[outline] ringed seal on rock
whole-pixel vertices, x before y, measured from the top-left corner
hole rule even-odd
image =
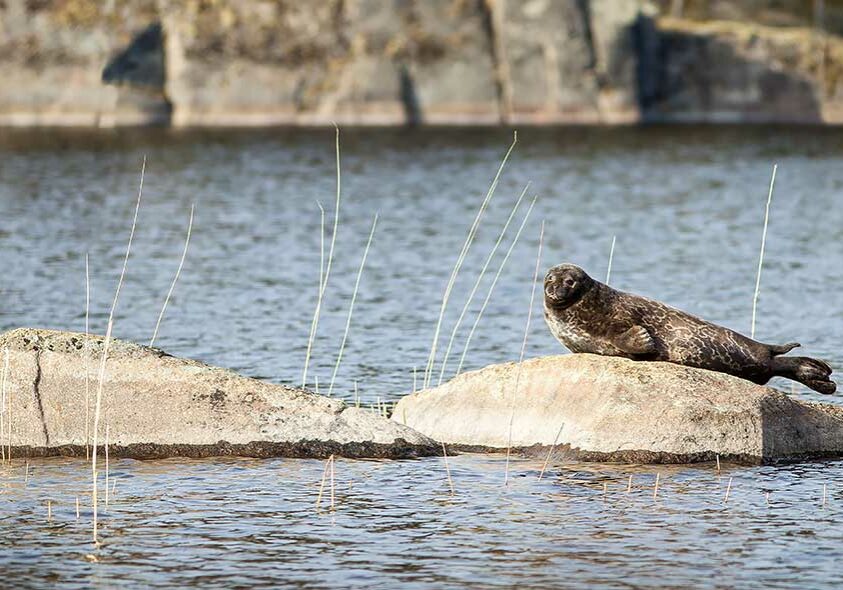
[[[592,278],[581,268],[571,263],[551,267],[544,280],[544,299],[545,319],[553,335],[572,352],[626,357],[635,360],[663,361],[730,374],[760,384],[765,384],[776,375],[797,381],[820,393],[831,394],[836,391],[836,383],[830,380],[832,369],[825,362],[807,357],[781,357],[800,344],[771,345],[758,342],[732,330],[705,321],[692,315],[648,298],[616,290]]]

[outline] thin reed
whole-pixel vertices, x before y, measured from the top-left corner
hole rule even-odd
[[[429,386],[435,362],[439,338],[442,324],[451,293],[462,265],[473,242],[481,219],[493,196],[506,163],[517,142],[517,132],[513,133],[513,141],[505,155],[470,228],[457,260],[451,273],[444,293],[442,302],[424,375],[423,385],[424,389]]]
[[[531,287],[531,294],[526,324],[520,352],[518,366],[516,372],[516,378],[513,398],[517,399],[524,356],[531,323],[533,307],[535,299],[535,293],[539,270],[540,269],[544,230],[544,221],[542,221],[540,230],[539,243],[533,280]],[[513,408],[509,423],[509,431],[505,472],[505,478],[504,485],[508,484],[508,478],[512,437],[512,429],[515,409]],[[535,202],[535,198],[530,208]]]
[[[109,433],[110,429],[108,424],[106,424],[105,441],[104,449],[105,459],[105,506],[108,507],[109,503]]]
[[[5,462],[7,457],[5,447],[2,440],[3,435],[6,416],[7,382],[9,370],[10,358],[10,354],[8,348],[4,348],[4,357],[2,375],[0,379],[0,455],[2,455],[2,461]],[[11,451],[9,451],[9,462],[11,458]],[[9,429],[11,423],[9,418]]]
[[[316,509],[319,510],[320,509],[326,481],[328,473],[329,465],[333,455],[331,455],[326,461],[324,467],[316,502]]]
[[[755,337],[757,302],[759,298],[761,274],[765,249],[768,226],[770,207],[777,170],[777,164],[774,164],[769,188],[765,211],[765,215],[761,246],[758,265],[756,282],[752,308],[751,329],[751,338]]]
[[[98,434],[107,359],[111,341],[115,314],[127,267],[137,223],[139,209],[141,204],[146,163],[146,159],[144,155],[136,205],[125,257],[112,304],[100,361],[99,378],[96,395],[94,418],[93,439],[91,460],[92,478],[92,533],[94,545],[98,543],[97,454]]]
[[[456,374],[459,375],[462,369],[472,340],[475,332],[491,299],[493,292],[508,261],[511,254],[515,247],[535,205],[537,197],[534,197],[519,227],[513,240],[504,256],[491,284],[484,300],[466,339],[457,369]]]
[[[727,487],[723,501],[725,505],[728,501],[730,494],[732,486],[732,482],[733,478],[731,477],[730,477],[728,482]]]
[[[332,374],[331,380],[329,385],[328,396],[332,395],[338,370],[342,359],[350,328],[354,306],[356,301],[362,275],[369,252],[371,244],[377,225],[379,214],[376,212],[364,251],[360,266],[357,275],[350,304],[346,323],[338,355]]]
[[[605,283],[608,285],[610,281],[614,253],[616,242],[616,236],[613,235],[610,251],[607,269],[606,279]]]
[[[444,442],[440,444],[442,444],[443,456],[446,473],[451,495],[455,495],[455,491],[449,467],[447,451]]]
[[[90,282],[89,259],[89,255],[86,251],[85,260],[86,294],[85,317],[85,334],[83,347],[85,359],[85,440],[86,460],[90,459],[90,357],[89,342],[90,326],[89,322],[90,312]]]
[[[328,257],[324,272],[322,272],[322,264],[320,260],[320,287],[318,293],[317,303],[311,325],[302,377],[302,387],[306,387],[308,368],[317,331],[324,295],[329,278],[332,264],[338,228],[340,204],[341,188],[340,143],[340,130],[336,127],[335,147],[336,155],[336,197],[333,228]],[[321,256],[324,260],[324,214],[322,220]]]
[[[184,265],[188,251],[193,226],[195,207],[195,203],[191,207],[187,232],[183,252],[175,275],[166,297],[163,305],[158,317],[153,334],[150,340],[149,347],[153,346],[158,335],[161,323]]]
[[[564,423],[563,423],[556,435],[555,439],[548,452],[538,477],[538,481],[542,479],[548,465],[549,461],[561,435],[562,431],[564,428]]]
[[[483,278],[497,251],[500,246],[508,228],[515,216],[529,188],[530,182],[524,188],[516,202],[497,238],[496,242],[487,257],[467,298],[465,303],[455,324],[452,329],[444,356],[441,365],[438,384],[442,382],[448,361],[456,335],[465,317]]]

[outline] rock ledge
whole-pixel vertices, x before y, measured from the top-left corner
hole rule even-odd
[[[558,437],[559,450],[578,460],[654,463],[681,463],[720,460],[761,463],[843,456],[843,407],[827,404],[805,403],[774,390],[729,375],[666,363],[637,362],[625,359],[584,354],[573,354],[531,359],[523,362],[517,394],[515,390],[518,363],[501,364],[464,374],[439,387],[405,396],[396,406],[392,419],[461,450],[504,450],[508,444],[510,416],[512,420],[511,444],[514,448],[547,447]]]
[[[265,383],[195,361],[172,357],[164,351],[114,339],[109,349],[98,440],[103,441],[108,424],[111,455],[138,458],[159,458],[171,456],[207,457],[220,455],[310,457],[329,456],[402,458],[436,454],[439,450],[431,439],[367,410],[348,406],[340,400],[324,397],[303,389]],[[86,431],[91,432],[103,337],[74,333],[22,328],[0,335],[0,382],[6,353],[10,362],[6,382],[7,407],[4,413],[4,434],[11,420],[12,456],[85,455]]]

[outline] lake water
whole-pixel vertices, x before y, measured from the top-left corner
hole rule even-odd
[[[442,458],[389,462],[337,460],[335,512],[315,510],[323,463],[303,460],[113,461],[115,490],[102,521],[101,548],[90,545],[89,470],[85,461],[54,459],[15,464],[0,471],[0,585],[91,587],[593,587],[838,587],[843,555],[843,461],[772,467],[711,466],[639,467],[555,462],[540,481],[541,460],[514,458],[506,487],[503,456],[464,455],[449,459],[456,493],[450,496]],[[117,337],[148,342],[181,253],[190,207],[197,204],[190,252],[156,344],[169,351],[280,383],[300,384],[320,269],[320,200],[332,220],[335,185],[334,130],[300,130],[185,132],[155,129],[93,132],[1,131],[0,145],[0,331],[23,325],[84,330],[86,252],[91,261],[92,329],[102,333],[125,250],[142,159],[147,157],[143,204],[114,331]],[[541,221],[545,222],[543,267],[570,260],[603,279],[615,236],[611,285],[655,298],[748,333],[771,166],[778,163],[755,334],[767,342],[801,341],[805,353],[843,368],[843,199],[843,132],[831,128],[650,128],[522,130],[451,298],[441,348],[504,221],[527,182],[538,200],[506,265],[466,355],[466,369],[518,358],[526,323]],[[513,135],[507,130],[359,130],[342,132],[342,197],[336,253],[308,380],[324,389],[330,380],[372,217],[381,215],[362,278],[335,390],[350,401],[356,382],[363,402],[394,401],[413,388],[413,372],[426,364],[443,290],[469,227]],[[454,346],[445,377],[455,371],[467,332],[526,208],[522,204]],[[543,324],[537,300],[527,343],[527,357],[562,352]],[[781,380],[773,384],[802,398],[840,403],[841,398],[820,396]]]

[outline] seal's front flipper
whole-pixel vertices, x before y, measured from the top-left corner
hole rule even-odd
[[[656,352],[656,345],[654,340],[647,330],[642,326],[638,325],[630,328],[621,334],[613,340],[613,344],[623,352],[635,355],[642,355],[651,354]]]

